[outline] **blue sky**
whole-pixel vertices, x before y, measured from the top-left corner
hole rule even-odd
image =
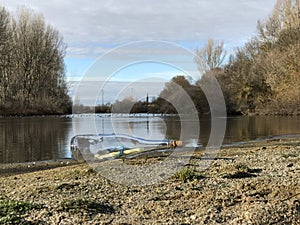
[[[189,64],[190,72],[195,72],[191,65],[193,61],[192,52],[197,48],[202,48],[209,38],[224,41],[228,53],[233,52],[235,48],[241,46],[255,34],[258,20],[264,20],[271,12],[277,0],[188,0],[184,1],[178,0],[153,1],[141,0],[125,0],[121,1],[111,0],[91,0],[87,1],[81,0],[53,0],[49,1],[43,0],[0,0],[0,4],[13,13],[17,12],[19,8],[24,6],[44,15],[46,23],[50,24],[62,34],[68,46],[65,62],[66,66],[66,73],[68,80],[81,80],[92,71],[96,70],[100,77],[107,79],[111,74],[105,74],[107,69],[97,67],[97,65],[111,66],[115,65],[115,71],[121,71],[122,80],[128,78],[131,82],[134,78],[139,79],[154,71],[164,77],[182,72],[182,64]],[[152,51],[148,49],[143,53],[139,45],[130,44],[124,48],[126,44],[130,43],[147,41],[150,40],[164,41],[176,45],[172,49],[168,44],[160,50]],[[153,57],[144,56],[144,58],[157,63],[148,64],[143,62],[141,55],[148,53]],[[111,51],[116,51],[122,54],[122,58],[117,54],[110,54]],[[162,59],[168,62],[162,67]],[[129,70],[123,69],[127,62]],[[139,61],[135,60],[135,53]],[[125,64],[118,61],[125,60]],[[181,51],[178,46],[183,48]],[[131,58],[125,57],[129,55]]]

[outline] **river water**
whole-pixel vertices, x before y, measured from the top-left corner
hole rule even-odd
[[[189,128],[182,131],[182,124],[180,119],[174,116],[142,115],[119,115],[99,114],[97,115],[76,115],[57,117],[34,117],[12,118],[0,118],[0,163],[35,162],[33,161],[56,160],[72,157],[70,150],[70,140],[75,134],[100,133],[124,133],[150,139],[179,139],[182,132],[185,132],[185,137],[197,138],[204,147],[207,143],[211,130],[210,126],[211,122],[209,117],[204,117],[200,119],[200,125],[194,121],[185,120],[185,124]],[[275,136],[300,134],[300,116],[293,117],[275,116],[253,116],[249,117],[244,116],[240,117],[228,117],[226,131],[222,145],[234,144],[240,142],[246,142],[259,139],[270,138]]]

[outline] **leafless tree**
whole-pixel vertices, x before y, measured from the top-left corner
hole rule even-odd
[[[0,10],[0,106],[2,106],[5,102],[9,100],[8,97],[9,97],[11,93],[10,87],[11,67],[12,55],[12,45],[11,41],[12,35],[12,30],[11,28],[12,22],[11,18],[9,14],[4,7],[1,7]]]
[[[200,72],[204,72],[216,69],[221,67],[223,63],[226,56],[226,52],[224,48],[224,43],[222,42],[215,41],[211,39],[209,39],[206,45],[203,49],[196,49],[195,52],[196,55],[195,60],[196,63]]]
[[[298,28],[300,24],[300,0],[278,0],[271,14],[267,20],[265,21],[258,21],[258,29],[260,38],[264,41],[267,41],[273,43],[277,41],[279,36],[280,32],[285,29],[291,29]]]
[[[0,51],[4,51],[5,54],[1,54],[0,64],[0,75],[2,79],[0,87],[0,102],[3,109],[13,114],[48,113],[64,113],[70,104],[65,77],[65,71],[64,60],[66,45],[58,31],[51,26],[46,24],[42,15],[35,14],[33,11],[26,9],[21,9],[16,18],[10,17],[8,13],[3,9],[0,13]]]

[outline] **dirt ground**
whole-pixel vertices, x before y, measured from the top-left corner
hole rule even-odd
[[[4,165],[0,165],[0,224],[145,224],[300,224],[300,139],[295,139],[259,142],[241,146],[222,148],[211,162],[210,166],[204,170],[199,168],[205,154],[201,151],[195,152],[189,163],[173,176],[151,185],[126,185],[104,178],[103,173],[94,171],[91,166],[85,163],[76,163],[69,161],[47,163]],[[135,159],[121,161],[139,170],[143,164],[159,164],[166,159],[161,158]],[[109,176],[115,176],[115,171],[108,169],[105,174]]]

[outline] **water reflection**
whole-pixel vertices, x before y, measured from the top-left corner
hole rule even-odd
[[[72,119],[73,123],[74,133],[77,135],[84,134],[88,134],[107,133],[105,134],[116,133],[125,134],[129,135],[136,136],[148,139],[165,139],[167,126],[168,121],[164,120],[163,117],[145,116],[139,116],[115,115],[99,115],[91,116],[87,115],[85,116],[76,116]]]
[[[300,134],[300,117],[270,116],[245,116],[241,117],[227,117],[227,124],[225,136],[222,144],[231,144],[239,142],[243,142],[253,140],[275,136],[294,134]],[[204,146],[206,146],[210,135],[211,129],[211,118],[208,116],[199,118],[200,125],[200,129],[199,142]],[[180,125],[181,123],[179,118],[170,118],[166,117],[165,119],[167,126],[166,138],[179,138]],[[195,131],[192,128],[189,134],[192,137]],[[193,125],[193,121],[190,121],[191,128],[195,127]],[[217,118],[221,120],[226,118]]]
[[[140,137],[148,139],[180,139],[182,135],[181,129],[183,125],[188,128],[183,136],[192,139],[197,138],[199,126],[187,118],[182,122],[179,117],[172,117],[168,116],[162,117],[158,116],[136,115],[78,115],[71,118],[53,117],[11,118],[0,118],[0,163],[22,162],[46,160],[59,159],[57,158],[71,157],[70,144],[71,137],[77,134],[116,133],[121,133]],[[224,139],[223,144],[229,144],[237,142],[248,141],[270,136],[300,133],[300,117],[261,116],[261,117],[254,116],[252,117],[235,117],[227,118],[227,127]],[[211,124],[210,117],[202,117],[200,120],[200,131],[199,142],[204,146],[206,146],[211,130]]]
[[[224,141],[223,143],[226,144],[237,142],[253,140],[274,136],[286,135],[291,134],[300,134],[300,117],[298,116],[293,117],[277,116],[252,116],[248,117],[246,116],[244,117],[232,117],[227,119],[227,128]]]
[[[70,119],[65,118],[45,117],[29,117],[27,118],[1,118],[0,121],[0,163],[28,162],[35,161],[50,160],[68,157],[71,157],[67,150],[69,142],[69,136],[72,125]]]

